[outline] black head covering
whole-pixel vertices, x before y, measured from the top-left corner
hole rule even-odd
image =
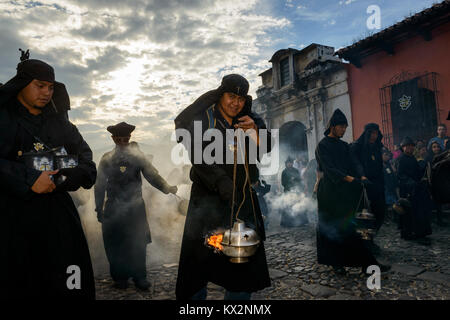
[[[348,122],[346,117],[344,113],[338,108],[334,111],[334,112],[328,123],[326,131],[324,133],[325,137],[326,135],[327,137],[330,132],[331,127],[338,125],[348,125]]]
[[[365,125],[363,133],[361,135],[355,142],[364,145],[368,145],[369,143],[370,136],[372,131],[376,131],[378,132],[378,136],[376,142],[375,140],[375,144],[381,148],[382,146],[381,139],[382,141],[383,136],[379,128],[379,125],[375,123],[369,123]]]
[[[28,59],[29,55],[28,50],[26,54],[21,49],[22,53],[21,61],[16,67],[17,72],[15,76],[2,86],[0,86],[0,108],[11,99],[16,97],[20,91],[35,79],[54,83],[54,91],[53,96],[49,104],[59,112],[67,112],[70,108],[70,100],[65,85],[62,83],[55,81],[55,75],[53,67],[43,61],[34,59]]]
[[[249,82],[243,77],[236,74],[231,74],[223,77],[221,85],[217,89],[209,91],[204,94],[197,99],[190,105],[183,110],[174,120],[176,129],[182,128],[186,129],[195,118],[199,114],[205,111],[209,107],[219,101],[224,92],[231,92],[246,98],[246,101],[243,109],[237,116],[236,118],[251,114],[252,98],[249,94],[248,96]]]
[[[401,142],[400,147],[402,148],[407,145],[415,145],[415,142],[409,137],[405,137]]]
[[[122,122],[112,126],[108,126],[107,129],[112,135],[112,136],[119,137],[123,137],[130,136],[132,131],[134,131],[135,127],[135,126],[126,123],[126,122]]]
[[[231,74],[223,77],[220,87],[218,89],[222,94],[226,92],[230,92],[238,95],[244,97],[246,97],[249,89],[249,83],[243,76],[236,74]]]
[[[450,120],[450,110],[448,116],[446,120]]]
[[[288,156],[288,157],[285,161],[285,166],[287,166],[287,163],[291,162],[292,164],[294,161],[294,159],[292,157]]]

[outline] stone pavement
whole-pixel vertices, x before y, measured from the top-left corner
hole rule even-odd
[[[364,300],[374,299],[407,300],[413,299],[422,300],[433,300],[450,299],[450,227],[439,227],[433,223],[433,234],[429,236],[430,244],[428,245],[414,241],[405,241],[401,239],[394,223],[387,223],[382,228],[375,241],[381,247],[380,262],[392,265],[392,270],[381,277],[381,290],[368,290],[366,283],[369,275],[362,274],[358,268],[347,268],[348,275],[336,275],[330,267],[316,264],[315,230],[313,225],[287,229],[277,228],[269,231],[265,246],[272,282],[272,286],[254,294],[252,299],[273,300],[301,300],[305,299]],[[161,300],[175,299],[175,287],[178,264],[174,262],[160,265],[149,265],[148,278],[152,285],[148,292],[137,291],[131,281],[128,290],[119,290],[112,288],[112,281],[108,275],[98,275],[96,281],[98,299],[134,299],[138,300],[145,299]],[[224,290],[210,283],[208,287],[208,299],[223,299]]]

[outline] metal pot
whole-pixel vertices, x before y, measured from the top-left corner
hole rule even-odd
[[[248,262],[248,257],[253,256],[256,252],[260,242],[259,236],[257,234],[253,229],[246,227],[244,222],[238,219],[234,224],[232,229],[225,231],[221,244],[223,247],[222,251],[225,255],[231,257],[230,261],[233,263],[243,263]]]
[[[362,212],[357,213],[355,220],[356,220],[356,227],[357,225],[356,231],[361,237],[364,240],[371,240],[376,233],[375,228],[376,230],[376,221],[375,216],[366,209],[363,209]]]

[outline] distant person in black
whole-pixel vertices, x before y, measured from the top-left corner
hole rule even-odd
[[[109,263],[111,276],[115,282],[115,287],[121,289],[128,288],[128,278],[132,277],[137,288],[144,290],[148,290],[149,284],[146,278],[146,245],[151,242],[150,230],[146,215],[145,203],[142,197],[142,181],[141,174],[153,186],[166,194],[170,193],[176,194],[177,186],[169,186],[138,147],[137,143],[129,142],[131,133],[136,127],[123,122],[107,128],[111,135],[116,145],[115,149],[103,155],[99,164],[97,181],[95,187],[95,199],[98,221],[102,223],[102,229],[105,248]],[[105,202],[105,191],[108,198]]]
[[[316,158],[318,162],[319,168],[323,175],[319,182],[317,195],[319,216],[317,234],[317,252],[319,264],[331,265],[337,274],[345,274],[344,266],[353,267],[362,267],[362,272],[366,272],[367,266],[379,264],[381,271],[386,271],[390,267],[380,265],[356,232],[353,220],[360,206],[359,202],[362,194],[361,180],[357,176],[356,166],[351,159],[349,144],[341,140],[348,125],[347,119],[340,109],[336,109],[329,122],[325,135],[316,148]]]
[[[406,137],[401,144],[403,152],[398,161],[398,174],[400,193],[400,197],[408,199],[411,205],[408,209],[406,213],[400,216],[401,230],[401,237],[406,240],[410,240],[422,238],[432,233],[431,224],[431,215],[430,196],[425,184],[422,180],[424,175],[424,171],[419,165],[413,154],[415,145],[411,138]]]
[[[94,184],[96,176],[96,168],[92,158],[92,151],[75,126],[66,118],[66,114],[58,111],[69,106],[63,102],[68,102],[68,95],[63,84],[55,81],[54,68],[42,61],[23,57],[17,67],[17,74],[0,88],[0,202],[1,206],[0,231],[0,299],[44,299],[48,300],[70,298],[95,299],[95,285],[89,251],[78,212],[68,191],[74,191],[82,187],[88,189]],[[52,149],[63,147],[67,153],[78,157],[78,166],[52,171],[50,162],[37,168],[26,160],[40,152],[48,152]],[[76,273],[80,276],[79,287],[69,287],[67,283],[78,284],[68,278]],[[59,185],[55,174],[66,176],[66,181]],[[54,97],[62,95],[67,98],[62,101]]]
[[[425,158],[424,163],[425,161],[425,166],[429,165],[432,166],[433,162],[434,159],[443,152],[440,145],[437,141],[433,141],[435,142],[432,142],[428,150],[427,151],[427,155]],[[436,210],[437,222],[438,225],[442,226],[446,226],[446,224],[443,219],[442,208],[442,206],[438,203],[437,202],[432,200],[432,208]],[[427,168],[423,167],[425,171],[425,169]],[[447,178],[450,179],[450,177]]]
[[[282,173],[281,179],[281,183],[284,189],[284,192],[295,191],[296,191],[300,192],[301,190],[302,183],[301,176],[299,170],[293,167],[293,163],[294,161],[292,158],[288,157],[288,158],[285,162],[285,168]]]
[[[302,181],[300,172],[297,168],[293,167],[294,161],[291,157],[287,157],[289,158],[285,161],[285,168],[282,173],[281,179],[281,183],[284,189],[284,193],[294,192],[295,193],[300,194],[302,190]],[[298,214],[297,216],[293,216],[291,211],[288,207],[288,209],[284,209],[280,211],[281,216],[280,225],[284,227],[295,227],[304,224],[308,221],[306,217],[303,213]]]
[[[381,141],[383,136],[382,135],[377,124],[373,123],[370,123],[365,126],[364,131],[358,139],[350,145],[350,150],[356,164],[356,168],[358,175],[363,180],[368,180],[366,187],[367,192],[370,203],[370,211],[375,215],[376,221],[376,228],[379,230],[384,220],[385,212],[385,205],[384,182],[382,152],[383,145]]]

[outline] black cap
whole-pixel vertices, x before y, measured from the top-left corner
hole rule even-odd
[[[405,137],[401,142],[400,146],[403,147],[407,145],[415,145],[415,142],[409,137]]]
[[[223,77],[220,87],[218,88],[222,93],[226,92],[230,92],[236,94],[240,96],[246,97],[249,89],[249,83],[243,76],[236,74],[231,74]]]
[[[124,122],[122,122],[112,126],[108,126],[107,129],[112,135],[112,136],[119,137],[123,137],[130,136],[132,131],[134,131],[135,127],[135,126],[128,124]]]
[[[338,108],[334,111],[334,112],[328,123],[326,131],[325,130],[324,135],[327,136],[330,132],[330,128],[337,125],[348,125],[348,122],[346,117],[344,113]]]
[[[55,82],[55,75],[53,67],[46,63],[40,60],[32,59],[28,59],[30,60],[25,60],[21,62],[17,65],[17,75],[22,74],[32,79],[36,79],[42,81]]]
[[[288,157],[285,161],[285,165],[287,165],[287,163],[293,163],[294,161],[294,159],[292,157],[288,156]]]

